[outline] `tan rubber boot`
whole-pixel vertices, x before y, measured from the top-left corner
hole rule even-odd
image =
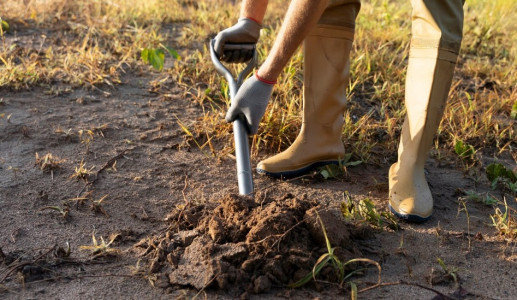
[[[284,151],[259,163],[257,167],[257,172],[277,178],[290,178],[302,175],[317,167],[332,163],[337,164],[340,158],[344,157],[345,151],[341,137],[343,122],[343,115],[346,105],[346,88],[348,84],[349,72],[349,54],[352,46],[353,32],[330,25],[318,25],[304,41],[304,80],[303,103],[303,118],[300,132],[291,146]]]
[[[442,117],[451,84],[461,40],[463,19],[462,0],[446,1],[419,1],[413,0],[413,34],[406,80],[406,88],[405,101],[407,109],[407,115],[402,130],[402,134],[398,151],[398,161],[391,166],[389,173],[389,205],[393,214],[400,218],[413,222],[423,222],[431,216],[433,208],[433,198],[424,174],[424,166],[436,132]]]
[[[343,114],[346,107],[346,88],[348,84],[350,63],[349,58],[354,36],[355,19],[360,8],[360,2],[356,0],[330,0],[327,8],[324,12],[317,25],[306,38],[304,42],[304,78],[303,101],[303,118],[300,132],[291,146],[283,152],[260,162],[257,167],[257,172],[277,178],[290,178],[302,175],[319,166],[338,163],[345,153],[341,137],[343,122]]]

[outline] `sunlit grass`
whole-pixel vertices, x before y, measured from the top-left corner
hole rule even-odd
[[[125,71],[155,72],[141,62],[139,52],[163,44],[178,50],[181,59],[165,58],[171,61],[161,73],[156,73],[150,88],[166,97],[172,82],[183,89],[183,97],[198,103],[204,111],[191,130],[195,136],[205,136],[213,142],[217,142],[219,156],[232,152],[231,126],[225,123],[223,117],[229,103],[227,84],[214,70],[209,57],[207,45],[219,30],[232,25],[238,19],[238,4],[231,1],[116,0],[74,1],[55,0],[51,1],[32,1],[26,6],[20,1],[10,1],[0,10],[18,36],[26,36],[25,31],[36,28],[35,43],[13,43],[13,33],[4,33],[0,46],[0,89],[29,89],[35,86],[49,87],[55,84],[65,84],[75,87],[84,87],[119,84]],[[455,141],[462,140],[475,147],[476,151],[488,150],[490,155],[498,155],[505,152],[517,153],[516,121],[510,117],[513,105],[517,100],[517,45],[517,24],[514,19],[517,3],[511,0],[481,1],[473,0],[465,3],[465,24],[463,44],[445,115],[438,132],[437,146],[445,153],[453,152]],[[384,163],[395,158],[401,125],[405,114],[404,101],[404,88],[410,37],[410,19],[411,9],[409,1],[399,3],[385,0],[364,1],[357,23],[356,37],[352,54],[348,109],[345,113],[343,140],[347,151],[356,158],[369,163]],[[302,53],[297,52],[279,79],[269,107],[262,121],[258,135],[253,137],[252,152],[255,156],[284,150],[294,139],[301,123]],[[258,47],[259,61],[263,61],[281,23],[286,6],[286,1],[270,0],[270,7]]]

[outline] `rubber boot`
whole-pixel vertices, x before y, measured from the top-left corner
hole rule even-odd
[[[277,178],[290,178],[302,175],[317,167],[329,164],[336,164],[346,155],[341,137],[343,122],[343,114],[346,107],[346,87],[348,86],[350,65],[349,58],[354,35],[354,22],[360,6],[359,1],[331,1],[331,3],[316,26],[306,38],[304,42],[304,74],[302,126],[298,136],[290,147],[281,153],[260,162],[257,167],[257,172]]]
[[[424,167],[436,132],[442,117],[452,80],[462,36],[463,13],[462,8],[463,1],[437,1],[432,2],[426,1],[413,1],[413,32],[406,81],[405,103],[407,108],[407,115],[403,125],[398,152],[398,162],[392,165],[389,171],[389,205],[393,214],[402,219],[412,222],[423,222],[431,217],[433,209],[433,198],[425,177]]]

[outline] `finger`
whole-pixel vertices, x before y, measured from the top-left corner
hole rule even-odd
[[[224,48],[225,42],[226,42],[223,34],[221,33],[220,33],[215,37],[214,48],[214,49],[216,53],[220,60],[224,55]]]
[[[242,53],[242,61],[240,62],[245,62],[249,61],[252,57],[253,53],[253,51],[247,50],[243,50]]]
[[[243,50],[239,50],[237,54],[237,59],[236,59],[238,63],[243,63],[245,60],[244,61],[245,57],[246,59],[245,54]]]
[[[230,55],[229,51],[224,51],[222,56],[220,58],[221,61],[228,62],[228,59]]]
[[[236,54],[234,50],[226,50],[228,51],[224,51],[224,61],[230,63],[234,63],[235,61]]]
[[[253,121],[250,113],[249,110],[244,110],[238,115],[236,116],[238,117],[242,120],[245,126],[248,133],[248,134],[252,134],[253,130]]]
[[[249,122],[250,118],[251,117],[247,117],[246,120],[247,120],[246,123],[248,128],[247,128],[250,135],[253,135],[257,133],[258,129],[258,122]]]
[[[239,56],[239,61],[240,63],[244,63],[244,62],[248,61],[248,57],[247,59],[248,53],[249,51],[244,49],[240,51]]]
[[[236,118],[235,113],[235,109],[233,107],[229,107],[231,108],[227,111],[225,118],[226,122],[230,123],[234,121]]]
[[[255,55],[255,51],[257,50],[253,49],[251,50],[249,50],[249,52],[248,56],[249,60],[252,60],[253,59]]]
[[[240,61],[240,51],[238,50],[233,50],[232,53],[232,62],[235,63],[239,63]]]
[[[246,131],[248,134],[249,135],[255,134],[257,132],[258,128],[258,127],[251,125],[253,124],[248,121],[249,120],[249,116],[248,116],[244,113],[240,112],[242,113],[237,114],[234,120],[235,121],[240,120],[244,126]]]

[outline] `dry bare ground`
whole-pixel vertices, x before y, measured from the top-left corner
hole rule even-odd
[[[517,294],[515,210],[517,206],[515,193],[500,185],[493,188],[485,173],[486,166],[496,160],[511,169],[516,170],[515,140],[505,131],[490,139],[507,145],[487,145],[473,157],[463,159],[441,148],[435,148],[426,166],[427,175],[435,200],[435,211],[431,220],[420,225],[399,223],[400,228],[372,225],[364,215],[352,220],[343,217],[343,204],[373,203],[377,212],[387,212],[387,171],[396,154],[392,151],[387,155],[372,153],[377,159],[352,167],[330,179],[324,179],[320,173],[289,181],[276,181],[255,175],[256,194],[252,197],[236,196],[235,162],[232,156],[228,133],[213,139],[214,133],[202,130],[212,103],[199,101],[198,86],[187,86],[176,77],[153,71],[143,64],[129,63],[105,83],[80,84],[62,79],[18,89],[9,84],[0,88],[0,296],[6,299],[216,298],[221,299],[243,298],[260,299],[349,298],[355,285],[359,299],[515,299]],[[12,21],[13,31],[5,36],[3,43],[38,53],[53,46],[45,37],[54,34],[50,29]],[[321,256],[329,251],[315,210],[321,219],[336,256],[343,262],[358,258],[365,260],[347,265],[343,270],[350,275],[343,283],[333,267],[323,268],[316,278],[301,288],[288,287],[310,272]],[[498,123],[515,133],[515,121],[507,116]],[[271,150],[257,152],[252,158],[254,164],[270,154]],[[473,79],[455,79],[466,86],[473,85]],[[477,87],[499,92],[492,86],[506,84],[493,82],[491,86]],[[165,41],[180,48],[175,37]],[[173,24],[168,29],[177,28],[177,36],[182,34],[181,27]],[[363,96],[359,92],[351,101],[360,102]],[[507,210],[506,220],[497,219]],[[508,95],[516,95],[514,86]],[[176,69],[166,64],[172,74]]]

